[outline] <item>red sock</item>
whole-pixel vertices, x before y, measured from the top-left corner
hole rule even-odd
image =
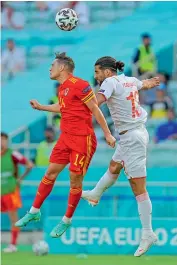
[[[68,206],[65,216],[69,218],[71,218],[72,217],[77,206],[81,197],[82,192],[82,188],[71,188],[70,190],[68,202]]]
[[[33,203],[33,207],[37,208],[38,209],[39,209],[46,198],[50,193],[51,192],[54,185],[55,180],[52,180],[48,179],[45,175],[41,182],[38,188],[38,189],[35,199]]]
[[[17,241],[20,230],[18,227],[12,227],[11,234],[11,244],[16,245],[17,243]]]

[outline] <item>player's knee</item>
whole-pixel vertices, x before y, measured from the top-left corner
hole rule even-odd
[[[15,223],[19,220],[17,218],[16,220],[12,220],[11,223],[11,227],[15,227]]]
[[[109,170],[111,174],[115,174],[119,175],[122,168],[123,168],[121,164],[119,163],[117,163],[112,160],[110,163]]]
[[[47,178],[51,180],[55,180],[57,178],[58,174],[58,172],[48,170],[45,175],[46,175]]]
[[[70,177],[70,187],[72,188],[81,187],[82,186],[83,176],[81,175],[76,174],[73,172],[71,172]]]
[[[15,224],[18,220],[18,213],[16,209],[15,211],[11,212],[9,212],[9,216],[11,223],[12,226],[16,225]]]
[[[137,196],[143,194],[147,192],[146,187],[146,182],[145,178],[139,178],[133,179],[134,178],[130,179],[130,183],[132,188],[132,190],[135,196]]]

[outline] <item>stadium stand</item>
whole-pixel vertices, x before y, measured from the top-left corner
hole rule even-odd
[[[151,32],[153,39],[153,46],[159,60],[159,69],[171,74],[175,71],[174,59],[171,55],[174,53],[174,49],[176,26],[176,21],[174,20],[176,3],[174,1],[168,8],[168,12],[166,12],[167,3],[158,3],[150,2],[141,6],[131,15],[117,22],[113,22],[103,29],[99,29],[99,33],[96,29],[86,31],[81,29],[77,29],[77,35],[73,30],[69,36],[65,31],[64,33],[56,29],[51,31],[46,34],[42,34],[39,36],[38,32],[30,29],[26,31],[17,32],[5,31],[2,35],[2,47],[8,37],[13,35],[19,45],[26,46],[28,51],[26,56],[30,58],[29,65],[35,60],[40,61],[39,57],[44,60],[42,65],[33,70],[21,74],[14,80],[4,85],[2,92],[2,127],[9,132],[13,132],[18,128],[28,128],[30,124],[30,131],[31,135],[35,135],[33,129],[35,128],[32,124],[33,121],[42,118],[42,126],[45,127],[45,114],[34,112],[30,107],[28,103],[30,99],[35,98],[46,104],[51,94],[51,82],[48,77],[48,70],[53,57],[52,53],[57,47],[61,50],[72,43],[72,47],[68,50],[76,62],[76,73],[88,80],[92,80],[93,72],[93,66],[96,59],[101,56],[107,54],[114,56],[118,59],[123,60],[127,66],[127,73],[130,69],[131,57],[134,49],[138,44],[141,33],[145,31]],[[169,93],[172,94],[172,98],[176,105],[176,88],[177,84],[174,80],[169,86]],[[146,27],[140,22],[147,11],[150,15]],[[153,135],[156,123],[156,121],[150,121],[150,135]],[[133,36],[129,25],[133,23],[139,25],[134,30]],[[8,121],[12,115],[17,117],[20,115],[22,119],[14,119],[10,125]],[[50,60],[47,59],[46,52],[49,52]],[[166,22],[169,17],[170,29]],[[153,11],[157,9],[158,4],[158,15]],[[31,138],[32,143],[37,141]],[[160,39],[164,39],[159,45]],[[163,27],[163,31],[158,29]],[[100,43],[105,43],[100,47]],[[35,81],[31,85],[31,80]],[[20,99],[23,94],[23,100]],[[166,36],[165,40],[162,36]],[[7,106],[11,106],[10,110]],[[168,60],[165,59],[168,55]],[[11,97],[8,96],[11,92]],[[23,116],[21,113],[23,109]]]

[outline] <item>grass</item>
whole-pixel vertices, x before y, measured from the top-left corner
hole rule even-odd
[[[10,254],[2,253],[1,258],[1,265],[56,265],[54,264],[63,265],[143,265],[177,265],[177,256],[144,256],[140,258],[136,258],[132,256],[107,255],[90,255],[86,258],[79,258],[74,255],[51,255],[39,257],[30,252],[19,252]]]

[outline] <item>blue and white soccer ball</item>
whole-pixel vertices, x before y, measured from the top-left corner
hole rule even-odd
[[[56,15],[56,16],[55,20],[58,27],[62,30],[66,31],[70,31],[74,29],[74,27],[75,29],[78,23],[78,19],[77,15],[75,11],[69,8],[63,8],[65,9],[61,9]]]
[[[34,253],[35,253],[36,256],[43,256],[48,254],[49,250],[49,246],[46,241],[41,240],[41,241],[36,242],[33,246],[32,248]]]

